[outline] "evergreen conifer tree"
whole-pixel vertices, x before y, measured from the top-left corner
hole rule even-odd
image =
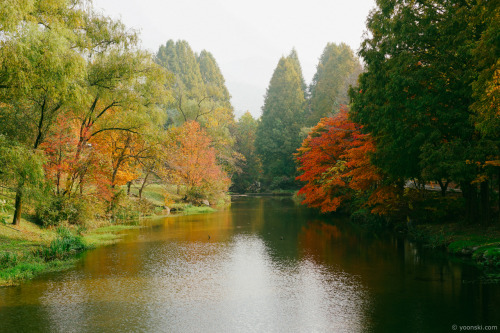
[[[342,43],[338,45],[334,43],[328,43],[324,50],[317,67],[317,71],[314,76],[309,89],[310,93],[310,113],[307,120],[308,126],[314,126],[321,118],[335,114],[339,110],[340,106],[348,104],[348,90],[350,85],[355,85],[358,77],[362,70],[361,64],[350,47],[346,44]]]
[[[274,72],[267,90],[261,118],[257,131],[255,144],[258,153],[261,157],[263,168],[263,175],[265,183],[275,188],[293,188],[296,169],[293,154],[300,145],[301,141],[299,134],[304,121],[305,98],[302,75],[296,54],[292,50],[292,57],[281,58]]]

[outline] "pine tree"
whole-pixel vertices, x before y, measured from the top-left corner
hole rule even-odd
[[[359,75],[362,71],[361,65],[358,59],[354,54],[351,48],[346,44],[342,43],[338,45],[334,43],[328,43],[324,50],[317,67],[317,71],[309,88],[310,94],[310,113],[307,120],[307,124],[311,126],[315,125],[321,118],[334,115],[340,109],[341,105],[348,105],[348,92],[349,86],[355,84]]]
[[[294,187],[294,180],[296,173],[295,163],[293,154],[300,145],[301,141],[299,135],[303,123],[305,102],[303,86],[302,73],[298,72],[298,60],[282,57],[275,70],[266,93],[261,120],[257,129],[256,148],[262,160],[264,180],[268,185],[272,183],[273,187]]]
[[[233,183],[231,190],[239,193],[252,192],[258,191],[260,186],[258,182],[261,174],[261,164],[255,148],[256,130],[257,132],[258,121],[247,111],[234,126],[234,133],[236,140],[236,150],[243,155],[245,159],[244,163],[242,163],[240,172],[233,175],[232,179]]]
[[[197,58],[198,63],[200,68],[202,79],[208,90],[210,94],[216,101],[221,102],[228,105],[230,104],[230,95],[228,90],[225,84],[225,80],[215,59],[211,53],[205,50],[203,50]]]

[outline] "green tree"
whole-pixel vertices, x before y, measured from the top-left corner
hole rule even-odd
[[[15,204],[15,210],[13,224],[20,224],[22,208],[22,197],[33,198],[39,197],[44,181],[44,171],[43,169],[44,157],[42,152],[28,148],[24,145],[9,141],[4,136],[0,135],[0,178],[1,182],[16,193]]]
[[[296,71],[298,67],[295,60],[288,58],[282,57],[275,70],[266,93],[261,120],[257,129],[255,144],[262,161],[264,181],[269,185],[274,181],[274,186],[283,186],[294,187],[294,180],[296,173],[295,163],[293,154],[301,142],[299,134],[304,121],[305,95],[301,79],[302,75]]]
[[[83,41],[81,36],[82,22],[86,19],[82,1],[75,0],[71,5],[64,1],[10,1],[14,11],[0,22],[4,30],[0,45],[0,97],[2,101],[0,108],[0,134],[6,135],[11,142],[20,142],[28,149],[36,150],[42,144],[60,113],[66,108],[71,100],[79,99],[81,95],[80,83],[84,75],[84,61],[81,56],[81,46]],[[21,180],[17,187],[14,222],[19,223],[21,212],[24,182]],[[4,12],[5,6],[1,5],[0,11]]]
[[[483,164],[487,154],[484,141],[475,130],[470,120],[470,106],[473,101],[471,85],[477,74],[477,65],[472,55],[472,47],[484,28],[479,24],[471,24],[473,15],[473,3],[442,0],[421,2],[389,1],[381,0],[377,2],[378,8],[371,13],[367,21],[369,36],[362,44],[360,53],[366,64],[366,72],[360,76],[359,87],[351,90],[351,104],[353,120],[363,125],[365,131],[372,133],[378,150],[373,155],[373,163],[402,187],[408,179],[419,181],[433,180],[440,183],[444,194],[449,181],[459,182],[468,206],[469,219],[473,217],[477,201],[477,183],[481,183],[481,196],[487,196],[487,186],[484,179],[480,179],[476,162]],[[483,210],[484,218],[489,214]]]
[[[256,151],[255,147],[256,133],[258,125],[258,121],[247,111],[244,115],[242,115],[234,127],[234,135],[236,139],[236,149],[245,159],[241,164],[241,171],[234,174],[232,180],[233,184],[231,190],[239,193],[252,192],[257,192],[260,188],[259,180],[261,175],[261,163]]]
[[[340,105],[348,105],[348,92],[349,86],[356,84],[358,76],[362,71],[362,66],[350,47],[346,44],[342,43],[338,45],[334,43],[328,43],[321,56],[312,82],[309,88],[311,96],[310,99],[310,109],[307,121],[307,126],[314,126],[321,118],[331,116],[336,113],[340,109]]]

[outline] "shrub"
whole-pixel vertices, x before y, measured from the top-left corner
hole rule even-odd
[[[297,183],[293,177],[281,176],[279,177],[274,177],[270,185],[270,190],[294,190],[298,188],[298,187]]]
[[[89,221],[94,219],[99,210],[94,209],[99,205],[91,202],[85,197],[76,197],[70,198],[63,196],[53,196],[40,203],[36,209],[35,217],[37,224],[44,226],[59,226],[61,223],[66,221],[70,224],[83,226]]]
[[[61,224],[65,219],[65,213],[63,210],[64,203],[63,205],[64,197],[50,197],[45,200],[40,202],[36,208],[35,213],[35,220],[37,224],[47,227],[48,226],[57,226]]]
[[[19,257],[16,253],[8,252],[2,252],[4,253],[0,253],[0,269],[4,269],[16,266],[17,265],[19,261]]]
[[[60,226],[57,230],[58,236],[47,246],[42,246],[39,248],[34,250],[33,254],[40,257],[46,261],[58,259],[64,259],[76,253],[84,251],[87,248],[83,241],[82,237],[77,235],[72,234],[70,230]]]
[[[193,186],[187,191],[186,196],[187,200],[196,204],[201,204],[201,202],[207,198],[205,191],[200,187]]]

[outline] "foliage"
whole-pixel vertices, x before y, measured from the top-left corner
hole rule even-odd
[[[77,196],[69,198],[70,197],[59,195],[50,195],[43,200],[40,200],[35,211],[35,221],[40,225],[45,227],[54,226],[58,226],[65,222],[74,225],[85,226],[90,222],[104,215],[102,208],[98,207],[103,203],[99,203],[86,196]]]
[[[302,80],[302,73],[296,71],[301,69],[293,52],[290,56],[281,58],[274,72],[265,96],[264,105],[262,109],[262,116],[257,128],[255,142],[256,150],[262,162],[263,172],[263,178],[268,186],[275,177],[284,177],[294,178],[296,174],[295,163],[292,155],[300,145],[299,133],[304,121],[305,107],[305,101]]]
[[[45,180],[44,175],[43,164],[45,160],[43,154],[39,151],[30,149],[14,142],[9,142],[5,137],[0,134],[0,180],[2,184],[16,193],[16,197],[22,195],[29,199],[37,199],[43,196],[44,190],[44,184]]]
[[[34,255],[42,258],[43,260],[48,261],[65,259],[75,254],[76,253],[84,251],[87,247],[83,242],[82,236],[73,235],[69,229],[60,226],[57,230],[58,236],[47,246],[42,246],[32,251]]]
[[[365,191],[372,191],[382,178],[379,170],[370,163],[369,157],[375,150],[374,143],[369,135],[361,133],[361,127],[348,119],[347,109],[343,108],[336,117],[322,119],[312,130],[309,135],[304,141],[296,156],[301,174],[296,178],[306,183],[298,193],[305,195],[304,205],[320,208],[323,213],[337,210],[344,202],[351,200],[358,192],[361,196]]]
[[[349,86],[356,84],[358,76],[362,72],[362,68],[358,59],[354,54],[351,48],[346,44],[342,43],[338,45],[334,43],[328,43],[325,48],[320,58],[315,75],[309,89],[311,96],[309,101],[310,107],[307,123],[308,126],[314,126],[321,118],[332,116],[340,110],[341,105],[348,105],[348,92]]]
[[[173,182],[184,184],[187,188],[187,200],[199,199],[200,194],[209,200],[216,197],[221,193],[227,191],[230,181],[227,175],[217,162],[215,149],[211,145],[211,140],[206,131],[195,121],[189,121],[184,123],[182,127],[171,129],[169,140],[165,142],[166,164],[166,177],[175,181]],[[190,197],[193,193],[197,193],[195,197]]]
[[[256,132],[258,125],[258,121],[254,119],[250,113],[246,112],[237,122],[234,127],[234,135],[236,139],[236,150],[243,155],[245,160],[241,162],[240,172],[235,173],[232,178],[232,182],[231,191],[240,193],[251,192],[258,192],[260,185],[259,181],[262,170],[261,162],[255,148]]]
[[[4,270],[4,269],[16,266],[19,262],[19,256],[17,253],[7,252],[8,251],[0,253],[0,270]]]
[[[476,131],[483,125],[471,123],[471,108],[478,114],[473,120],[481,120],[487,95],[493,98],[495,89],[494,76],[496,60],[494,47],[483,47],[490,44],[495,38],[494,17],[499,13],[488,9],[493,3],[479,1],[470,3],[441,0],[426,2],[385,1],[379,0],[377,9],[372,12],[367,21],[368,33],[359,53],[366,63],[366,71],[360,76],[359,86],[350,91],[353,120],[363,126],[363,131],[372,135],[377,147],[371,159],[374,165],[381,169],[399,190],[409,180],[421,183],[432,180],[440,184],[443,197],[450,183],[459,184],[466,201],[468,219],[487,222],[490,216],[488,183],[492,180],[495,168],[484,168],[486,161],[496,160],[498,155],[498,144]],[[490,101],[488,112],[496,112],[495,104]]]
[[[197,56],[186,41],[175,41],[169,40],[165,45],[161,45],[156,55],[156,62],[173,73],[175,77],[175,83],[173,89],[173,96],[174,100],[167,105],[167,111],[170,117],[168,125],[177,127],[188,121],[196,121],[205,129],[212,140],[212,144],[215,149],[217,159],[226,172],[231,174],[237,171],[237,165],[241,157],[234,149],[234,139],[229,129],[234,122],[233,108],[230,102],[230,96],[220,69],[215,59],[211,53],[204,50]]]

